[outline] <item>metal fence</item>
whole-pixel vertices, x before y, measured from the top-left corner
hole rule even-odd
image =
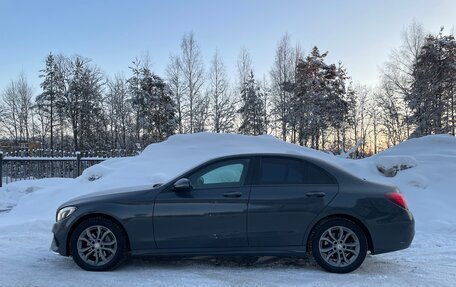
[[[72,178],[78,177],[86,168],[110,158],[129,156],[126,153],[115,151],[99,153],[85,152],[87,153],[75,152],[58,152],[59,156],[52,156],[57,153],[41,150],[34,151],[6,153],[5,154],[0,151],[0,188],[3,183],[8,183],[21,180],[36,179],[53,177]]]

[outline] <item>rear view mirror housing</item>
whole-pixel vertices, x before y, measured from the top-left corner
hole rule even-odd
[[[191,183],[189,179],[187,178],[182,178],[178,180],[173,184],[173,190],[176,191],[187,191],[192,189]]]

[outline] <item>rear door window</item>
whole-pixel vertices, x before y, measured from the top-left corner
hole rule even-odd
[[[261,185],[275,185],[298,184],[334,184],[336,183],[333,177],[327,172],[321,168],[311,163],[297,159],[274,157],[262,157],[259,173],[258,182]]]

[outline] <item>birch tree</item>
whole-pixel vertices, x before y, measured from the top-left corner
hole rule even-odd
[[[212,131],[217,133],[226,132],[231,132],[233,129],[236,116],[236,103],[229,91],[229,85],[224,64],[219,54],[218,50],[216,50],[212,59],[208,79],[208,90],[207,94],[210,100],[210,116],[212,124]]]
[[[195,116],[195,104],[197,99],[201,96],[201,92],[204,81],[204,69],[201,52],[199,46],[194,38],[194,33],[184,34],[181,44],[181,64],[182,72],[185,82],[184,86],[185,88],[186,101],[188,105],[188,132],[192,133],[194,132]]]

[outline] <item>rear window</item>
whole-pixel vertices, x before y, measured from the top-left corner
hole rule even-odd
[[[284,158],[268,157],[264,157],[261,161],[259,176],[259,184],[264,185],[298,184],[335,184],[335,181],[327,172],[313,164],[301,160]]]

